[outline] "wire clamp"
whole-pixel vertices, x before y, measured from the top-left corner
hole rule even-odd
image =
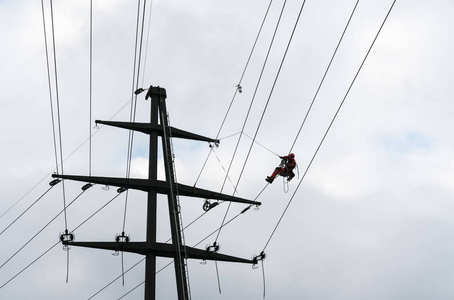
[[[238,92],[241,93],[242,93],[242,87],[239,83],[236,87]]]
[[[259,261],[263,261],[266,257],[266,255],[263,250],[259,255],[254,256],[252,260],[253,261],[253,265],[252,268],[255,269],[258,267],[255,265],[257,265]]]
[[[62,243],[66,242],[70,242],[74,240],[75,236],[73,232],[69,232],[66,228],[65,232],[60,234],[60,240]],[[70,249],[69,245],[63,245],[63,249],[64,251],[68,251]]]
[[[208,252],[213,253],[217,253],[219,251],[220,247],[220,245],[216,242],[214,242],[213,245],[211,245],[207,246],[205,250]]]
[[[219,140],[215,140],[213,143],[209,143],[209,148],[218,148],[220,143],[220,142]]]
[[[122,234],[117,234],[115,238],[115,241],[119,243],[122,242],[126,243],[130,241],[130,239],[129,235],[126,235],[125,232],[120,233]]]

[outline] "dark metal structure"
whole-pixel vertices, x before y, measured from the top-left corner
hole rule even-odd
[[[166,92],[164,88],[150,86],[146,95],[145,99],[151,98],[151,108],[150,123],[135,123],[104,121],[96,121],[96,123],[142,132],[149,135],[149,170],[148,179],[140,179],[63,175],[54,174],[53,177],[119,187],[119,192],[129,189],[135,189],[147,192],[148,196],[147,211],[147,225],[146,242],[131,242],[124,235],[118,236],[115,242],[88,242],[62,241],[64,245],[77,246],[135,253],[146,256],[145,277],[145,300],[156,300],[156,257],[166,257],[174,259],[178,300],[190,299],[190,289],[186,259],[211,260],[242,263],[255,264],[257,259],[245,259],[218,253],[214,251],[198,249],[185,245],[181,221],[181,214],[179,202],[179,196],[185,196],[228,201],[253,205],[261,205],[261,203],[237,197],[231,196],[177,183],[175,177],[174,160],[171,139],[175,137],[209,142],[218,144],[219,141],[188,132],[169,126],[166,104]],[[157,215],[157,194],[167,194],[171,228],[172,244],[160,243],[156,241]],[[157,167],[158,137],[162,137],[162,146],[165,164],[166,181],[157,180]]]

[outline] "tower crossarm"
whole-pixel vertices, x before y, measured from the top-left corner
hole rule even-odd
[[[167,181],[143,179],[108,177],[86,176],[69,175],[53,174],[52,177],[56,178],[72,180],[93,183],[130,189],[134,189],[147,192],[154,189],[157,193],[168,195],[171,192]],[[227,201],[260,206],[262,202],[258,202],[242,198],[220,193],[215,192],[195,187],[177,183],[179,195],[182,196],[194,197],[206,199],[211,199],[223,201]]]
[[[146,134],[150,134],[154,132],[159,136],[163,136],[164,133],[161,125],[157,125],[149,123],[135,123],[125,122],[109,121],[95,120],[96,123],[125,129],[138,131]],[[180,138],[193,140],[204,141],[217,144],[221,143],[218,139],[214,139],[186,131],[173,127],[169,126],[172,133],[172,138]]]
[[[64,241],[64,245],[80,247],[93,248],[107,250],[129,252],[144,255],[152,253],[160,257],[176,258],[176,248],[173,244],[161,243],[133,242],[86,242]],[[239,263],[254,264],[253,259],[246,259],[237,257],[214,252],[209,252],[204,250],[186,246],[186,258],[191,259],[209,260],[214,261],[234,262]]]

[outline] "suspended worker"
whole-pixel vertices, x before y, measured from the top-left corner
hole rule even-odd
[[[295,156],[292,152],[287,156],[279,156],[281,159],[281,164],[277,167],[276,168],[271,176],[267,176],[266,181],[270,183],[270,184],[274,181],[275,177],[279,175],[285,177],[287,177],[287,181],[290,181],[295,175],[293,171],[296,165]]]

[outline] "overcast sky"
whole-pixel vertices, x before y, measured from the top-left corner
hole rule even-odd
[[[397,0],[393,9],[310,168],[306,170],[383,21],[393,1],[361,0],[294,148],[299,171],[286,191],[280,177],[256,199],[263,203],[259,210],[249,210],[223,229],[218,240],[222,253],[249,258],[265,249],[267,256],[264,262],[267,299],[454,299],[454,170],[453,104],[454,0],[421,1]],[[65,283],[67,254],[60,244],[53,248],[65,226],[63,214],[32,239],[52,219],[79,194],[84,183],[65,181],[65,196],[61,182],[34,204],[48,188],[56,167],[41,2],[0,0],[0,70],[1,115],[0,122],[2,173],[0,196],[0,282],[0,299],[88,299],[122,273],[121,257],[109,251],[72,247],[69,253],[69,283]],[[232,194],[239,177],[238,196],[254,200],[266,185],[265,179],[279,163],[278,155],[288,154],[357,0],[307,0],[277,80],[278,70],[303,1],[289,0],[286,4],[266,65],[262,69],[284,1],[273,1],[254,51],[229,114],[220,133],[221,144],[209,158],[196,186]],[[203,1],[154,0],[147,1],[139,87],[160,86],[167,90],[167,106],[172,126],[215,138],[235,92],[269,3],[257,0]],[[93,0],[93,42],[92,117],[90,121],[89,86],[89,1],[61,1],[53,2],[58,89],[60,108],[64,174],[122,177],[126,175],[128,131],[110,127],[93,128],[95,119],[129,121],[132,93],[137,1],[107,1]],[[188,261],[192,299],[263,299],[262,265],[253,270],[250,265],[218,263],[221,288],[219,295],[215,264]],[[145,240],[146,194],[130,190],[125,214],[125,195],[121,195],[74,232],[78,241],[111,241],[124,229],[134,242]],[[210,150],[208,143],[174,140],[177,179],[181,184],[194,185]],[[116,188],[92,187],[67,209],[67,229],[71,231],[117,195]],[[215,236],[202,240],[221,224],[228,203],[222,203],[185,231],[187,245],[202,248],[214,242]],[[118,299],[144,280],[144,262],[126,274],[124,287],[119,279],[92,299]],[[131,177],[147,178],[148,145],[147,135],[134,134]],[[157,275],[157,299],[176,299],[174,268],[169,266]],[[203,199],[181,197],[183,224],[188,224],[203,213]],[[166,197],[159,196],[158,241],[165,242],[170,236]],[[54,111],[56,104],[49,0],[44,1]],[[148,122],[150,102],[138,96],[136,121]],[[125,270],[142,260],[140,255],[124,254]],[[141,299],[145,288],[141,285],[122,299]],[[246,207],[235,203],[230,209],[227,221]],[[243,133],[257,138],[254,146],[246,135],[240,135],[251,101],[253,101]],[[290,199],[292,201],[272,239],[266,244]],[[231,166],[229,180],[222,184],[239,139],[239,146]],[[88,138],[92,127],[92,162],[90,170]],[[170,261],[158,258],[158,269]],[[48,250],[52,249],[26,269],[22,270]],[[164,178],[161,157],[159,177]]]

